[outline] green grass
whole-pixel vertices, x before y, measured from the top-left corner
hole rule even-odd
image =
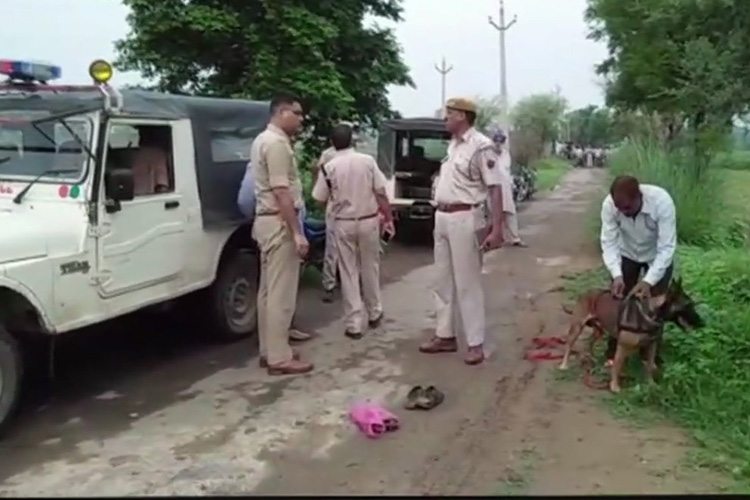
[[[537,190],[541,192],[550,190],[557,186],[562,178],[571,168],[570,163],[561,159],[552,157],[549,157],[538,160],[531,165],[536,171],[537,175],[536,184]]]
[[[722,169],[746,171],[750,171],[750,151],[744,150],[734,150],[717,154],[713,163],[714,167]]]
[[[653,386],[644,385],[639,360],[631,360],[627,372],[627,388],[620,396],[611,399],[613,412],[621,416],[659,415],[679,424],[690,432],[698,445],[693,464],[723,472],[734,478],[741,489],[750,488],[750,254],[747,247],[750,212],[750,170],[719,168],[711,169],[700,184],[695,183],[679,154],[668,154],[651,144],[637,144],[626,148],[613,158],[612,175],[632,173],[642,181],[663,186],[671,192],[677,207],[680,245],[676,260],[676,274],[682,277],[687,291],[697,302],[707,326],[698,331],[687,333],[671,326],[666,329],[663,347],[664,367],[659,383]],[[602,268],[569,278],[566,288],[571,295],[577,295],[587,288],[606,286],[609,278]],[[598,216],[601,198],[592,207],[591,221],[598,233]],[[603,362],[601,349],[597,351]]]

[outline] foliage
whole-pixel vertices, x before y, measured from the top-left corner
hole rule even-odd
[[[503,105],[501,96],[498,95],[487,98],[483,97],[477,97],[478,111],[475,126],[477,129],[486,133],[491,128],[496,128],[500,127],[500,123],[502,116]],[[505,134],[509,133],[506,129]]]
[[[576,144],[587,146],[602,147],[611,143],[614,139],[614,116],[610,109],[591,105],[586,107],[574,110],[566,114],[565,119],[565,130],[567,137],[564,138]]]
[[[130,9],[128,20],[131,30],[126,38],[117,42],[119,69],[140,71],[144,77],[155,81],[159,90],[238,98],[267,99],[280,90],[296,93],[305,99],[313,135],[311,155],[315,156],[323,145],[323,139],[335,120],[346,119],[373,125],[392,115],[386,89],[391,85],[413,85],[392,29],[364,24],[365,15],[392,21],[401,21],[402,0],[358,0],[320,1],[286,0],[282,2],[271,0],[220,1],[214,0],[122,0]]]
[[[608,42],[609,56],[596,70],[607,80],[606,95],[608,104],[619,108],[659,114],[666,137],[670,141],[678,137],[687,123],[685,139],[690,141],[693,153],[688,166],[696,178],[700,178],[709,165],[712,154],[721,147],[735,115],[746,113],[750,100],[750,86],[746,83],[750,74],[750,15],[750,4],[741,0],[644,0],[637,2],[625,2],[618,0],[588,0],[587,19],[591,29],[590,38]]]
[[[518,153],[518,157],[522,155],[528,164],[532,161],[543,156],[546,147],[550,142],[559,139],[560,126],[567,104],[564,98],[557,93],[552,93],[531,95],[520,100],[515,106],[512,112],[512,121],[514,125],[514,142],[520,142],[523,146]]]
[[[728,473],[747,485],[750,481],[750,402],[747,395],[750,390],[750,335],[747,328],[750,320],[750,254],[741,249],[703,249],[696,247],[679,247],[676,267],[687,291],[698,303],[698,310],[707,324],[703,329],[687,333],[671,325],[666,329],[662,349],[663,371],[657,385],[649,386],[637,383],[643,379],[635,362],[629,365],[630,384],[618,397],[618,404],[631,409],[628,413],[642,414],[644,408],[657,410],[687,428],[705,452],[701,464]],[[579,290],[585,286],[606,286],[606,275],[599,269],[577,277],[569,288]]]

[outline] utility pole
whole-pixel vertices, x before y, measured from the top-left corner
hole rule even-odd
[[[454,68],[451,66],[447,66],[446,63],[445,57],[443,57],[440,67],[436,63],[435,67],[436,71],[441,74],[441,101],[440,105],[441,113],[441,117],[444,112],[444,108],[446,100],[446,76]]]
[[[509,29],[517,22],[517,16],[514,15],[512,20],[506,24],[505,17],[504,0],[499,0],[499,18],[498,23],[494,21],[492,16],[488,16],[489,24],[499,32],[499,62],[500,70],[499,83],[502,108],[501,125],[505,130],[507,135],[509,132],[509,122],[507,80],[505,40],[505,32]]]

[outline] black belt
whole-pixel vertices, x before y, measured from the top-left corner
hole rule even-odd
[[[377,212],[361,217],[336,217],[335,220],[348,221],[360,221],[370,219],[378,216],[378,212]]]

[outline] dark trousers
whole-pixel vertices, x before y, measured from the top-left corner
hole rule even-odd
[[[627,295],[641,279],[641,275],[646,273],[649,268],[648,264],[634,261],[627,258],[623,257],[621,261],[621,269],[624,286],[624,294]],[[652,295],[660,295],[666,293],[672,277],[674,267],[670,265],[661,280],[652,287]],[[615,355],[617,344],[617,339],[610,337],[608,343],[606,355],[606,359],[613,359]],[[660,364],[659,350],[657,346],[657,364]],[[642,349],[640,354],[645,355],[645,349]]]

